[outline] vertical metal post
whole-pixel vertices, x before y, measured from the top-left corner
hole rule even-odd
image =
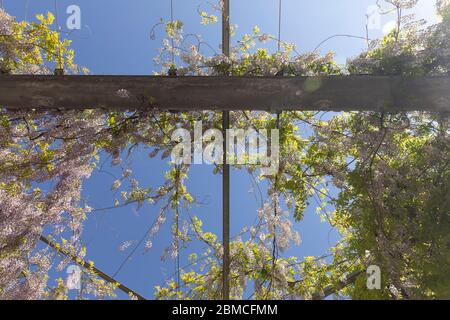
[[[223,203],[223,274],[222,297],[223,300],[229,300],[230,298],[229,278],[230,272],[230,167],[227,163],[227,146],[226,131],[229,127],[230,111],[223,111],[222,117],[223,137],[224,137],[223,144],[223,197],[222,195]],[[222,51],[224,55],[229,56],[230,54],[230,0],[223,0],[222,25]]]

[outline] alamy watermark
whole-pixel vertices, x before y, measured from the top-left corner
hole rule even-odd
[[[66,282],[66,286],[68,290],[81,290],[81,279],[82,271],[80,267],[75,265],[69,265],[66,271],[68,275],[67,274]]]
[[[69,16],[66,21],[66,26],[68,30],[80,30],[81,28],[81,8],[77,5],[71,5],[67,7],[66,12]]]
[[[279,129],[268,130],[264,129],[260,130],[250,129],[246,130],[242,129],[226,129],[226,138],[220,129],[209,129],[204,132],[201,120],[194,123],[194,135],[192,136],[189,130],[182,128],[175,129],[171,135],[172,141],[176,143],[171,153],[172,161],[176,164],[213,164],[222,165],[224,161],[224,139],[226,139],[226,163],[232,165],[256,165],[260,166],[262,175],[267,176],[278,174],[280,153],[279,142]]]
[[[367,281],[366,285],[368,290],[380,290],[381,288],[381,270],[379,266],[375,265],[372,265],[367,268],[366,274],[367,272]]]

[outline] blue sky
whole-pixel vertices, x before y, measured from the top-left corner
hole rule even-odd
[[[58,0],[58,21],[64,28],[67,17],[66,8],[74,3],[81,8],[82,29],[71,34],[78,64],[88,67],[93,74],[150,74],[157,69],[152,60],[161,44],[164,30],[157,31],[155,40],[150,40],[150,30],[161,18],[168,19],[170,15],[170,0]],[[365,35],[366,13],[369,6],[374,4],[376,0],[283,0],[282,39],[296,44],[300,52],[314,49],[321,41],[334,34]],[[97,267],[109,274],[114,274],[128,252],[118,252],[118,247],[123,241],[140,239],[158,215],[158,207],[145,206],[138,211],[131,207],[93,213],[87,219],[83,240],[88,248],[87,258],[94,261]],[[138,248],[132,258],[117,275],[117,279],[146,297],[152,299],[154,286],[162,283],[164,279],[174,271],[173,260],[162,262],[160,258],[165,247],[169,245],[170,221],[169,217],[166,223],[153,241],[154,248],[145,255],[143,247]],[[221,176],[213,175],[211,166],[194,164],[188,181],[188,188],[195,197],[204,204],[193,208],[191,214],[200,216],[205,223],[205,229],[221,235]],[[278,22],[278,0],[231,0],[231,21],[238,26],[236,41],[242,33],[250,32],[256,24],[263,32],[277,34]],[[287,252],[300,257],[322,254],[338,240],[338,236],[327,223],[321,223],[313,208],[307,212],[303,221],[295,226],[301,233],[302,245]],[[255,199],[250,178],[246,172],[232,171],[231,204],[232,235],[237,233],[243,226],[249,225],[254,221],[259,204]],[[209,10],[204,1],[184,0],[174,0],[175,18],[184,22],[186,32],[200,34],[218,52],[221,39],[220,23],[213,26],[202,26],[196,10],[199,5],[202,10]],[[84,187],[83,195],[95,209],[112,206],[114,197],[110,189],[115,175],[121,176],[118,168],[111,168],[107,159],[105,163],[104,172],[96,171]],[[132,169],[144,186],[156,186],[162,183],[167,166],[166,162],[148,157],[149,150],[141,148],[134,153]],[[21,20],[27,16],[30,20],[38,13],[49,11],[55,12],[54,0],[3,0],[6,11]],[[348,58],[356,55],[364,49],[365,43],[359,39],[337,38],[325,43],[322,52],[332,50],[336,52],[338,62],[343,63]],[[433,0],[422,0],[416,13],[419,17],[434,20]],[[393,17],[383,16],[381,20],[381,28],[371,30],[370,37],[382,36],[382,29]],[[198,243],[182,251],[181,259],[182,265],[186,263],[188,254],[202,249]]]

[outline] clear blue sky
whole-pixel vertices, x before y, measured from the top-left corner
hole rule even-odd
[[[58,0],[58,20],[63,27],[67,18],[66,9],[71,3],[80,6],[82,15],[82,29],[70,35],[76,54],[76,62],[89,68],[93,74],[150,74],[156,70],[152,60],[161,44],[163,29],[156,33],[156,40],[151,40],[149,36],[152,26],[159,22],[160,18],[168,19],[170,15],[170,0],[131,0]],[[282,39],[296,44],[301,52],[312,50],[324,39],[335,34],[365,35],[366,12],[368,7],[374,4],[376,0],[283,0]],[[114,273],[127,254],[116,249],[125,240],[139,240],[158,215],[158,208],[145,206],[138,212],[132,207],[92,214],[86,224],[83,240],[88,248],[87,258],[95,261],[96,266],[110,274]],[[140,248],[117,276],[120,281],[148,298],[153,297],[153,288],[174,271],[173,261],[161,262],[160,258],[165,247],[169,245],[169,233],[170,217],[154,240],[154,247],[149,253],[143,254],[144,248]],[[188,183],[191,193],[206,204],[192,209],[192,214],[198,215],[205,221],[205,228],[220,235],[221,229],[221,177],[212,175],[212,167],[205,165],[194,165]],[[250,31],[257,24],[263,32],[277,34],[278,22],[278,0],[231,0],[231,21],[239,27],[237,35]],[[321,223],[313,208],[308,211],[303,221],[296,226],[302,237],[302,245],[291,250],[287,253],[299,256],[318,255],[325,253],[328,247],[337,241],[338,236],[327,223]],[[244,225],[249,225],[254,221],[258,204],[253,193],[248,193],[252,186],[247,173],[234,171],[232,175],[232,191],[231,206],[232,234],[236,234]],[[201,34],[206,41],[218,51],[221,38],[220,24],[206,27],[199,24],[200,19],[195,11],[198,5],[207,10],[206,1],[174,0],[175,18],[183,20],[186,32]],[[142,148],[134,154],[132,169],[144,186],[156,186],[161,184],[167,167],[165,161],[148,159],[149,151]],[[85,185],[83,195],[94,208],[108,207],[113,204],[113,196],[110,188],[114,178],[109,174],[97,171]],[[34,18],[35,14],[50,11],[55,12],[54,0],[30,0],[27,7],[27,0],[3,0],[6,11],[20,19]],[[338,61],[342,63],[348,58],[356,55],[363,50],[365,43],[356,39],[338,38],[325,43],[323,51],[332,50],[336,52]],[[433,0],[422,0],[417,13],[421,18],[434,19]],[[201,248],[199,244],[195,244],[182,252],[182,266],[187,260],[187,255]],[[104,170],[120,176],[118,169],[110,168],[107,161]],[[371,30],[371,37],[382,36],[382,30]],[[385,15],[381,20],[382,27],[393,18]]]

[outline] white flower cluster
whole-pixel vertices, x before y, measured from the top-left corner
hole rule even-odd
[[[282,251],[286,250],[293,241],[296,245],[300,245],[300,236],[298,232],[293,229],[293,224],[289,217],[289,212],[282,210],[279,204],[279,200],[278,195],[274,194],[270,202],[266,202],[263,207],[259,211],[259,217],[266,229],[268,233],[260,233],[259,238],[263,243],[267,243],[268,239],[274,239],[275,237],[277,247]]]

